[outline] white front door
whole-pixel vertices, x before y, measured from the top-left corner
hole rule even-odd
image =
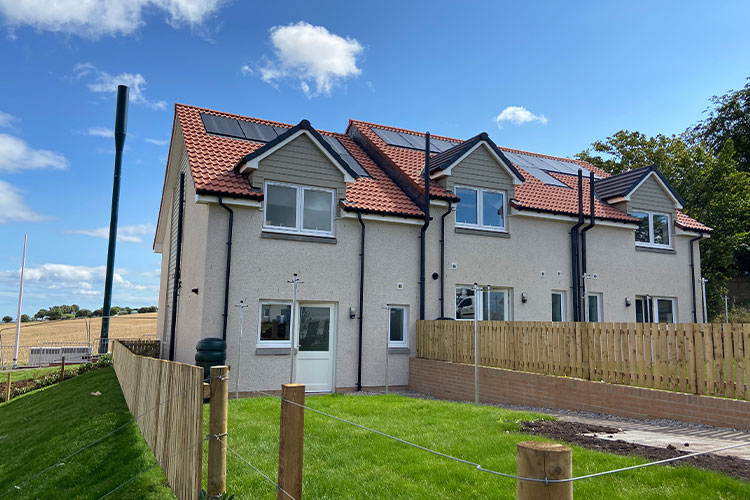
[[[301,304],[298,308],[297,324],[295,336],[297,340],[298,350],[296,357],[296,373],[295,382],[306,385],[306,392],[332,392],[333,386],[335,327],[335,304]]]

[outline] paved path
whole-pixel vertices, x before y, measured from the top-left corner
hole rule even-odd
[[[663,423],[658,421],[616,420],[586,415],[580,415],[551,411],[544,411],[562,420],[613,427],[623,430],[622,432],[611,434],[592,434],[601,439],[621,440],[629,442],[657,447],[664,447],[671,445],[680,450],[688,452],[696,452],[705,451],[746,441],[750,443],[750,433],[731,429],[700,426],[687,424],[681,425],[677,422]],[[735,456],[742,459],[750,460],[750,444],[749,446],[723,451],[716,454]]]

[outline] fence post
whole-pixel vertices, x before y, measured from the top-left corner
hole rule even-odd
[[[62,356],[61,361],[60,373],[59,382],[63,382],[64,378],[65,362],[65,356]]]
[[[7,374],[7,382],[5,390],[5,402],[6,402],[10,401],[11,395],[12,374],[13,373],[9,372]]]
[[[560,444],[547,442],[526,441],[517,443],[517,474],[522,477],[544,479],[566,479],[572,477],[572,453],[571,448]],[[523,481],[519,479],[517,483],[517,500],[573,500],[572,482],[546,484],[542,482]]]
[[[296,405],[304,405],[305,399],[305,386],[301,384],[283,384],[282,389],[282,396],[280,430],[279,455],[278,483],[280,487],[296,500],[300,500],[302,496],[303,444],[304,424],[304,408]],[[276,500],[287,500],[287,495],[279,489]]]
[[[207,488],[207,493],[209,497],[223,494],[226,490],[226,449],[224,445],[227,440],[228,386],[228,374],[229,370],[228,366],[212,366],[210,370],[210,378],[211,396],[209,406],[209,432],[210,438],[208,443]]]

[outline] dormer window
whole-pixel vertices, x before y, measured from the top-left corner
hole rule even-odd
[[[670,237],[670,215],[661,213],[638,211],[633,211],[632,215],[640,220],[639,226],[635,232],[635,240],[637,246],[664,248],[671,248]]]
[[[456,227],[494,231],[506,231],[506,196],[504,191],[497,191],[485,189],[455,186],[455,193],[460,199],[456,209]]]
[[[264,229],[276,232],[295,233],[319,236],[333,236],[335,191],[331,189],[317,188],[272,182],[266,182],[264,188]]]

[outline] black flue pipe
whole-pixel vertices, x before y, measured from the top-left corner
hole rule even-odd
[[[175,272],[173,278],[172,303],[171,314],[169,352],[169,360],[174,362],[175,343],[179,293],[181,288],[181,257],[183,236],[184,202],[185,172],[181,172],[180,176],[178,214],[177,229],[177,246],[175,254]]]
[[[582,193],[582,170],[578,169],[578,223],[572,227],[570,233],[571,237],[572,275],[572,297],[573,321],[580,321],[580,304],[578,298],[580,291],[579,260],[580,260],[579,251],[579,229],[584,223]]]
[[[111,307],[111,300],[115,257],[119,207],[120,187],[122,159],[127,126],[128,98],[129,90],[127,86],[119,85],[117,94],[116,115],[114,135],[115,141],[115,159],[110,224],[104,296],[102,311],[102,322],[100,335],[99,354],[106,354],[108,350],[109,319]]]
[[[421,228],[420,235],[420,280],[419,284],[420,288],[420,319],[424,321],[425,317],[426,263],[426,232],[430,222],[430,133],[426,131],[425,138],[425,155],[424,178],[424,222]]]
[[[227,211],[229,215],[228,220],[228,226],[227,249],[225,271],[225,281],[224,292],[223,315],[222,338],[226,342],[227,334],[228,313],[229,293],[230,276],[231,268],[231,256],[233,233],[233,210],[223,203],[222,195],[218,199],[218,204]]]

